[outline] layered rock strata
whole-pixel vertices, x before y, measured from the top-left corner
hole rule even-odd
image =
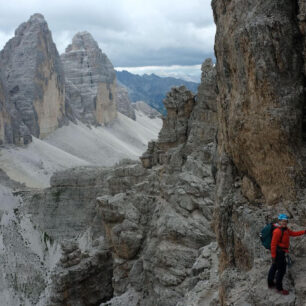
[[[37,279],[41,285],[32,291],[27,287],[26,295],[27,299],[36,301],[34,305],[39,301],[41,305],[98,305],[112,297],[113,288],[111,281],[113,274],[112,258],[104,237],[104,229],[96,207],[96,198],[108,191],[108,180],[112,173],[103,168],[88,167],[64,171],[53,176],[51,180],[51,187],[44,190],[28,190],[19,193],[25,204],[18,208],[18,214],[23,221],[13,222],[15,236],[23,230],[18,228],[24,223],[28,224],[26,228],[29,233],[23,241],[15,239],[16,264],[20,267],[18,273],[22,275],[26,273],[36,287]],[[28,258],[33,257],[33,265],[38,260],[43,261],[32,272],[25,268],[28,259],[23,256],[26,249]],[[12,291],[17,298],[21,294],[24,281],[21,277],[16,279],[16,284]],[[8,275],[14,275],[14,267],[10,262],[2,267]],[[31,242],[36,244],[36,248],[31,248]],[[8,250],[8,240],[4,245]],[[42,250],[38,251],[41,243]]]
[[[165,101],[165,105],[169,106],[168,113],[172,121],[166,119],[160,134],[157,144],[163,143],[164,135],[172,134],[172,127],[177,127],[171,145],[163,147],[166,162],[151,164],[151,169],[142,168],[144,173],[138,184],[132,184],[121,174],[120,185],[124,187],[120,193],[104,195],[98,199],[107,239],[113,256],[113,265],[114,269],[113,284],[115,297],[104,305],[175,305],[180,301],[189,301],[190,297],[183,297],[199,282],[199,288],[203,285],[211,267],[210,251],[202,258],[201,248],[208,245],[215,239],[214,234],[211,230],[212,210],[214,195],[214,181],[211,170],[211,162],[213,158],[214,146],[213,141],[216,129],[207,138],[206,125],[201,123],[207,109],[206,103],[211,104],[202,97],[195,98],[191,92],[182,87],[178,89],[173,89]],[[218,300],[217,294],[211,295],[211,291],[217,290],[217,273],[212,271],[211,278],[216,281],[203,295],[201,300],[217,306]],[[175,118],[174,104],[180,110]],[[216,89],[214,85],[211,94]],[[201,274],[207,266],[207,271]],[[211,62],[209,68],[213,70]],[[216,119],[216,113],[212,116]],[[218,251],[215,246],[214,252]],[[203,82],[208,81],[204,78]]]
[[[217,126],[216,124],[217,120],[216,97],[217,90],[216,85],[216,72],[211,59],[207,59],[202,66],[202,83],[199,85],[197,98],[183,86],[178,88],[174,88],[168,93],[167,97],[164,101],[164,104],[167,109],[167,117],[163,117],[163,127],[159,134],[159,138],[157,142],[153,141],[148,144],[148,148],[141,158],[144,167],[149,168],[155,165],[168,162],[165,153],[174,147],[185,144],[185,153],[186,157],[191,154],[194,148],[203,144],[214,143],[216,138]]]
[[[7,142],[12,142],[11,123],[10,117],[8,113],[6,103],[7,97],[4,86],[2,80],[1,73],[1,69],[0,72],[0,145]]]
[[[220,149],[227,153],[239,171],[250,177],[259,187],[266,200],[270,203],[276,202],[282,198],[286,199],[295,197],[295,182],[301,171],[301,167],[298,154],[301,141],[303,114],[303,104],[305,97],[303,90],[303,57],[301,53],[300,34],[297,22],[293,17],[296,13],[296,4],[288,1],[271,1],[268,6],[266,2],[247,3],[240,1],[234,1],[226,4],[222,1],[212,1],[217,29],[215,47],[217,62],[217,68],[219,95],[218,100],[219,134]]]
[[[82,32],[76,34],[73,38],[72,43],[66,48],[65,53],[60,56],[64,66],[66,81],[66,103],[70,105],[76,118],[86,123],[93,124],[105,124],[116,118],[116,104],[115,100],[116,94],[116,75],[113,67],[106,55],[102,52],[97,43],[93,38],[89,32]]]
[[[266,279],[270,264],[270,254],[261,246],[258,236],[260,230],[266,222],[274,221],[277,214],[283,211],[293,218],[289,227],[294,229],[305,228],[306,209],[305,205],[304,160],[305,106],[305,71],[303,70],[305,59],[303,43],[305,39],[304,25],[305,7],[302,1],[229,1],[213,0],[212,4],[217,30],[215,44],[218,93],[217,101],[218,117],[217,183],[214,218],[215,230],[220,251],[219,261],[220,269],[220,305],[301,305],[305,299],[303,268],[306,262],[303,238],[292,239],[292,255],[296,261],[295,268],[290,269],[283,286],[291,291],[288,297],[280,299],[278,294],[267,288]]]
[[[144,167],[149,168],[157,164],[163,164],[166,160],[165,154],[168,150],[186,142],[187,137],[188,121],[195,103],[195,96],[183,86],[177,88],[174,87],[167,95],[166,99],[164,100],[164,104],[167,110],[167,116],[163,118],[163,126],[159,134],[158,142],[153,142],[149,143],[147,152],[145,152],[141,158]]]
[[[7,134],[6,141],[18,144],[28,143],[31,139],[31,135],[42,138],[49,134],[57,128],[63,119],[65,111],[64,98],[65,100],[64,77],[61,61],[47,24],[43,16],[39,14],[35,14],[30,18],[28,22],[21,24],[15,32],[15,37],[8,42],[0,54],[0,64],[3,74],[3,85],[7,93],[7,97],[6,102],[7,110],[12,119],[12,128],[4,132]]]
[[[97,244],[90,249],[82,252],[77,243],[69,241],[62,243],[62,247],[63,253],[56,271],[51,275],[52,283],[51,288],[49,288],[50,295],[45,305],[51,306],[72,305],[98,305],[102,302],[109,300],[112,296],[113,290],[111,282],[112,272],[112,260],[108,249],[101,245]]]
[[[87,167],[71,169],[55,174],[51,180],[51,187],[41,191],[27,191],[20,193],[25,204],[18,209],[18,215],[25,216],[34,233],[41,233],[47,247],[40,256],[52,261],[52,265],[43,265],[39,270],[40,287],[33,294],[27,290],[27,298],[37,301],[38,297],[42,305],[97,305],[102,302],[106,305],[153,305],[174,306],[180,301],[188,301],[195,297],[185,295],[193,288],[197,293],[209,278],[216,281],[215,260],[210,254],[218,252],[216,245],[212,243],[216,240],[211,226],[215,186],[211,170],[214,148],[213,137],[206,138],[206,126],[200,123],[207,110],[206,100],[200,97],[196,99],[187,89],[174,89],[169,98],[168,106],[175,105],[175,97],[180,98],[179,91],[185,99],[180,100],[182,112],[179,117],[172,117],[174,126],[178,126],[176,142],[163,149],[168,161],[164,164],[156,164],[150,169],[146,169],[139,163],[126,160],[111,168],[99,168]],[[206,301],[218,303],[215,295],[211,295],[211,290],[217,290],[214,285],[201,297]],[[171,132],[171,125],[165,124],[161,134],[166,135]],[[22,282],[18,278],[15,293]],[[30,278],[36,278],[28,270]],[[21,255],[18,261],[23,262]],[[52,252],[57,254],[51,258]],[[20,226],[18,222],[11,223]]]
[[[129,98],[127,89],[121,85],[117,83],[116,92],[116,99],[117,111],[121,113],[134,120],[136,120],[135,110],[134,109]]]

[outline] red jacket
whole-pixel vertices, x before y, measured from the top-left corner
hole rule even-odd
[[[280,225],[274,224],[275,227],[277,227],[273,232],[273,234],[271,244],[271,252],[272,258],[276,258],[276,250],[278,245],[284,252],[288,253],[290,242],[290,236],[299,236],[305,234],[306,230],[298,231],[293,231],[288,228],[281,229]],[[283,237],[282,234],[282,229],[283,231]]]

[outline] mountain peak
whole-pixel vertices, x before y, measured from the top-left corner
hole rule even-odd
[[[74,35],[72,41],[61,56],[62,62],[64,66],[66,82],[66,94],[71,97],[70,101],[77,118],[87,123],[94,124],[104,124],[110,121],[116,117],[116,106],[114,98],[115,88],[115,72],[113,66],[105,54],[103,54],[97,43],[89,32],[85,31]]]
[[[67,52],[84,49],[84,50],[95,49],[99,49],[99,47],[97,43],[94,39],[92,35],[88,32],[86,31],[82,31],[84,32],[79,32],[75,34],[72,40],[72,43],[69,45],[68,46],[65,51]]]
[[[31,139],[31,135],[42,138],[56,129],[63,118],[64,100],[64,75],[58,52],[54,43],[47,23],[42,14],[34,14],[25,22],[18,27],[15,32],[15,36],[8,41],[1,52],[0,65],[4,75],[4,86],[7,92],[7,103],[9,106],[9,111],[14,117],[14,124],[12,127],[12,131],[8,133],[12,142],[18,144],[27,144]],[[52,104],[52,110],[49,109]]]
[[[33,14],[30,18],[29,21],[35,23],[33,22],[38,23],[46,23],[46,21],[43,15],[39,13],[37,13]]]
[[[42,27],[48,29],[48,25],[43,15],[39,13],[34,13],[27,22],[24,22],[21,24],[19,26],[15,31],[15,35],[17,36],[21,36],[23,35],[25,31],[35,32]]]

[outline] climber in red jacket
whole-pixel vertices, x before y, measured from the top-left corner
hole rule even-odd
[[[273,224],[276,228],[275,230],[274,228],[271,244],[272,265],[269,271],[268,278],[268,285],[270,289],[276,286],[277,291],[281,294],[285,295],[289,294],[288,290],[284,290],[282,286],[282,281],[286,271],[286,267],[287,263],[286,261],[285,254],[288,253],[290,242],[290,236],[297,236],[304,235],[306,232],[305,230],[299,231],[294,231],[290,230],[287,226],[288,222],[288,216],[284,214],[281,214],[278,216],[279,224]],[[275,273],[276,275],[276,283],[274,283]]]

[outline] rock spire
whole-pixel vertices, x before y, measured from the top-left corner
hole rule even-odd
[[[12,125],[3,132],[6,142],[12,142],[18,144],[28,143],[31,139],[31,135],[42,138],[49,134],[57,128],[63,119],[64,115],[64,99],[65,95],[64,82],[64,74],[60,58],[55,45],[52,39],[52,35],[44,18],[41,14],[35,14],[26,22],[21,24],[15,32],[15,36],[8,42],[0,53],[0,65],[2,70],[4,91],[6,91],[6,108],[12,119]]]
[[[97,43],[93,38],[89,32],[80,32],[74,36],[71,44],[67,47],[65,53],[60,56],[64,66],[66,81],[66,102],[69,103],[76,118],[86,123],[95,124],[105,124],[116,118],[116,104],[115,100],[116,80],[115,70],[106,55],[102,52]]]

